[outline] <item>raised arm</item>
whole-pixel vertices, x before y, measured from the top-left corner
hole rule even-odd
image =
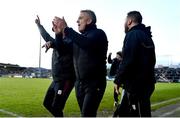
[[[40,19],[37,14],[37,19],[35,19],[35,22],[37,25],[41,35],[46,42],[50,41],[53,42],[54,40],[54,38],[49,35],[49,34],[44,28],[41,24],[40,21]]]
[[[108,63],[111,64],[112,64],[113,60],[111,58],[112,53],[109,53],[108,58]]]

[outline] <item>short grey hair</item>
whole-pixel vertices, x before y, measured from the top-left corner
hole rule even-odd
[[[96,24],[96,20],[97,21],[95,13],[91,10],[81,10],[81,12],[84,12],[88,14],[92,20],[92,24]]]

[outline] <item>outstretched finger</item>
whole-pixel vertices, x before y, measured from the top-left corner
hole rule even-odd
[[[44,45],[41,47],[44,48],[46,46]]]
[[[37,14],[37,19],[40,20],[38,15]]]
[[[46,52],[50,49],[48,48],[46,48],[45,53],[48,53]]]

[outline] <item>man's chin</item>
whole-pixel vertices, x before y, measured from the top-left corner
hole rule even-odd
[[[83,31],[82,29],[78,29],[81,34]]]

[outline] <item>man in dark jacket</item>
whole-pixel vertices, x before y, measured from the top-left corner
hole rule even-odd
[[[124,40],[123,51],[122,50],[123,55],[123,59],[117,75],[115,81],[114,80],[116,92],[119,93],[119,88],[122,84],[125,90],[121,105],[118,106],[119,113],[117,114],[120,116],[130,116],[149,117],[151,116],[150,97],[154,90],[155,79],[154,76],[154,68],[156,59],[155,58],[155,47],[153,41],[151,37],[150,27],[146,27],[142,23],[142,18],[141,14],[137,11],[132,11],[127,14],[127,16],[125,24],[125,31],[126,35]]]
[[[119,51],[116,53],[116,57],[112,59],[111,57],[112,53],[109,53],[108,58],[108,63],[111,64],[110,73],[109,71],[109,76],[110,78],[114,78],[117,73],[119,67],[122,60],[122,53],[123,52]],[[119,96],[116,92],[114,88],[114,106],[117,107],[119,101],[118,96]]]
[[[122,55],[121,51],[120,51],[116,53],[116,57],[112,59],[111,57],[112,53],[109,53],[108,58],[108,63],[112,65],[111,66],[109,74],[110,77],[114,77],[117,73],[117,71],[119,67],[119,65],[122,59]]]
[[[71,28],[67,27],[67,25],[64,19],[57,18],[55,21],[60,22],[61,26],[60,24],[59,29],[64,31],[64,36],[73,40],[73,44],[74,44],[73,48],[74,52],[73,55],[75,71],[77,80],[75,84],[76,91],[76,95],[81,112],[81,116],[83,117],[87,116],[91,117],[96,116],[97,110],[102,98],[103,97],[106,86],[106,59],[107,49],[108,43],[106,35],[104,31],[100,29],[97,29],[96,24],[96,17],[93,11],[89,10],[82,10],[79,17],[77,21],[78,25],[78,30],[79,30],[81,34],[78,33]]]
[[[74,86],[75,78],[75,74],[73,64],[73,56],[72,58],[73,52],[72,47],[72,43],[73,42],[64,44],[63,40],[67,40],[69,39],[64,39],[62,38],[62,34],[53,24],[53,31],[55,32],[56,36],[56,38],[55,39],[51,37],[40,23],[40,20],[38,16],[37,19],[35,21],[38,27],[41,34],[41,35],[47,43],[44,45],[46,48],[46,52],[50,47],[53,48],[52,61],[52,74],[53,80],[47,92],[43,103],[46,108],[51,112],[53,116],[58,117],[62,117],[63,115],[63,110],[67,99],[70,93]]]

